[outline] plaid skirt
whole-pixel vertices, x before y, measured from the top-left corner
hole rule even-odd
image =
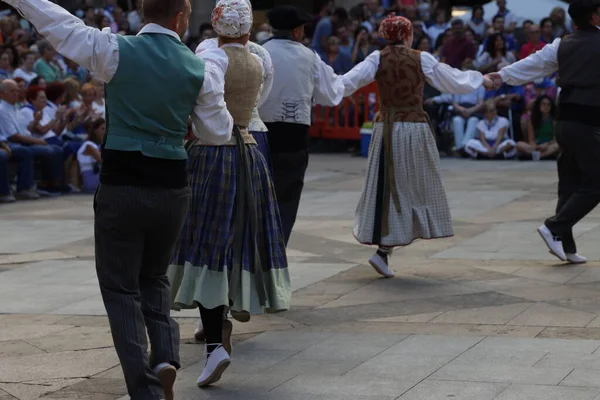
[[[256,145],[239,146],[195,146],[189,152],[188,171],[191,177],[192,195],[189,213],[174,252],[168,274],[171,283],[174,309],[196,308],[200,304],[209,309],[224,305],[234,311],[256,314],[281,311],[289,309],[291,298],[291,288],[284,241],[274,188],[266,161]],[[240,209],[238,191],[246,191],[254,200],[250,206]],[[246,172],[250,178],[241,188],[238,174]],[[240,170],[244,158],[248,171]],[[240,154],[240,148],[245,148],[247,158]],[[241,260],[241,266],[235,267],[237,258]],[[250,216],[255,223],[248,223]]]
[[[428,124],[424,123],[415,123],[395,122],[392,129],[391,144],[393,165],[385,165],[383,129],[383,123],[375,123],[370,145],[366,181],[355,215],[354,237],[362,244],[379,245],[394,247],[407,245],[417,239],[429,239],[453,236],[453,226],[449,207],[441,176],[439,155],[434,137]],[[398,195],[399,208],[395,207],[391,193],[387,221],[389,234],[384,236],[382,232],[384,213],[384,184],[385,170],[393,167]]]
[[[258,148],[263,155],[268,165],[271,176],[273,176],[273,172],[271,158],[270,149],[267,132],[250,131],[250,132],[257,143]]]

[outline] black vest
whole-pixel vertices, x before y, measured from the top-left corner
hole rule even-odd
[[[600,107],[600,30],[594,29],[585,31],[578,31],[564,38],[559,45],[558,54],[559,74],[557,84],[561,87],[560,104],[573,104]]]

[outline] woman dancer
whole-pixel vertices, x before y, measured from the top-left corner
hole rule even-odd
[[[207,359],[205,367],[197,382],[200,388],[217,382],[231,361],[223,337],[223,315],[228,309],[234,318],[243,322],[248,321],[251,314],[282,311],[289,308],[291,291],[283,234],[277,209],[274,190],[267,164],[247,128],[257,101],[261,103],[268,93],[259,96],[263,74],[261,62],[245,48],[252,23],[252,11],[244,0],[220,0],[212,14],[212,26],[219,36],[220,47],[204,51],[201,58],[215,60],[226,69],[224,88],[226,104],[235,124],[232,140],[225,145],[215,146],[199,140],[189,143],[189,171],[192,177],[192,199],[188,216],[168,272],[173,291],[174,309],[199,307],[206,338]]]
[[[406,18],[394,16],[384,20],[378,30],[388,43],[386,48],[371,54],[344,77],[347,96],[375,80],[378,85],[381,104],[380,111],[376,116],[369,156],[366,183],[356,213],[354,235],[360,243],[380,246],[369,262],[379,274],[389,278],[395,275],[388,265],[388,259],[394,247],[407,245],[419,238],[427,239],[453,236],[453,228],[448,204],[441,178],[439,157],[434,136],[426,114],[423,110],[423,89],[426,81],[444,93],[465,94],[472,92],[485,82],[480,72],[457,70],[437,61],[431,54],[411,49],[413,35],[411,22]]]

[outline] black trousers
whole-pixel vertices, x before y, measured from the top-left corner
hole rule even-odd
[[[576,253],[577,249],[573,235],[573,227],[600,203],[600,127],[595,127],[574,121],[558,121],[556,128],[556,139],[561,148],[561,153],[558,159],[558,170],[559,178],[558,193],[559,197],[556,210],[556,215],[546,220],[545,224],[555,236],[561,237],[565,253]]]
[[[170,316],[171,297],[170,286],[166,273],[174,247],[184,223],[190,200],[190,189],[165,189],[124,186],[100,185],[94,200],[96,265],[101,292],[111,328],[114,343],[123,371],[129,395],[134,400],[151,400],[164,398],[163,388],[151,369],[158,364],[166,362],[179,368],[179,326]],[[146,331],[151,342],[151,355],[148,359]]]
[[[267,124],[269,131],[268,135],[273,167],[273,179],[286,245],[289,240],[296,220],[309,159],[308,148],[308,126],[282,123]]]

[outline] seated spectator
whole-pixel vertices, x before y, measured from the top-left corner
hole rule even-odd
[[[343,8],[336,8],[331,16],[321,18],[316,27],[313,37],[311,46],[320,56],[326,55],[328,44],[328,40],[333,34],[336,24],[344,24],[348,19],[348,12]]]
[[[517,16],[508,9],[507,8],[507,0],[496,0],[498,9],[496,16],[502,17],[504,21],[504,28],[507,33],[512,34],[516,28],[517,22]]]
[[[336,74],[340,75],[348,72],[352,69],[354,65],[352,62],[350,57],[340,51],[340,40],[337,36],[333,36],[328,39],[328,46],[326,55],[321,57],[325,63],[331,66]]]
[[[106,127],[104,119],[96,119],[89,127],[89,133],[87,139],[80,148],[77,153],[77,160],[81,174],[82,186],[83,193],[94,193],[99,185],[99,179],[100,165],[102,161],[100,150],[100,146],[104,136]]]
[[[339,49],[340,53],[344,54],[350,58],[352,54],[352,51],[354,47],[354,39],[350,35],[348,29],[344,26],[337,29],[337,36],[340,40]]]
[[[16,201],[16,198],[30,200],[34,200],[40,197],[34,190],[34,159],[32,151],[25,147],[11,145],[5,136],[0,132],[0,203],[10,203]],[[8,171],[8,164],[9,160],[17,163],[17,188],[16,197],[11,192]]]
[[[415,49],[421,51],[427,52],[430,53],[432,52],[432,48],[430,40],[428,36],[425,36],[415,43]]]
[[[556,38],[562,37],[566,34],[570,33],[570,29],[567,27],[565,10],[561,7],[555,7],[550,14],[550,18],[553,24],[553,36]]]
[[[506,159],[512,158],[516,153],[516,144],[513,139],[507,138],[507,134],[509,126],[509,121],[505,118],[497,115],[497,110],[493,101],[486,102],[486,109],[484,119],[478,122],[477,128],[479,138],[469,140],[465,146],[465,150],[471,157],[476,158],[480,157],[485,158],[495,158],[501,155]]]
[[[54,113],[53,117],[47,108],[48,101],[44,90],[38,86],[30,86],[27,91],[26,99],[27,103],[18,111],[18,115],[20,126],[20,132],[38,138],[43,139],[46,143],[62,147],[63,143],[55,132],[55,129],[60,129],[63,125],[60,121],[56,119],[57,114],[60,118],[64,111]]]
[[[486,48],[483,54],[478,57],[473,63],[474,68],[485,74],[486,73],[496,72],[504,67],[513,63],[516,61],[513,53],[507,51],[506,42],[503,35],[497,33],[492,35],[488,38]]]
[[[438,37],[436,43],[435,41],[435,46],[433,55],[435,56],[438,61],[443,61],[442,56],[444,52],[444,48],[445,46],[449,41],[452,37],[452,32],[449,28],[448,30]]]
[[[16,78],[18,77],[24,79],[29,85],[32,80],[38,76],[36,72],[34,71],[35,57],[34,53],[30,51],[27,52],[22,55],[23,61],[23,65],[19,68],[16,69],[13,76]]]
[[[555,102],[557,98],[557,88],[554,82],[549,78],[542,78],[526,85],[524,91],[524,99],[525,111],[522,115],[521,120],[521,128],[524,133],[528,131],[528,126],[532,109],[535,101],[541,96],[545,95],[549,97]]]
[[[528,31],[528,42],[524,44],[521,48],[520,53],[520,58],[522,59],[527,57],[531,54],[536,52],[542,49],[546,44],[546,43],[541,40],[540,33],[540,27],[537,25],[532,25]]]
[[[0,80],[11,79],[12,79],[12,74],[10,71],[10,64],[9,57],[6,51],[3,51],[0,55]]]
[[[93,110],[97,113],[99,117],[104,118],[106,113],[105,106],[105,90],[104,83],[100,81],[96,80],[92,80],[91,83],[95,86],[96,90],[96,97],[92,105],[93,106]]]
[[[76,79],[80,82],[87,82],[90,76],[89,71],[79,65],[73,61],[65,58],[65,63],[67,68],[66,71],[66,78],[72,78]]]
[[[453,115],[452,124],[456,150],[463,151],[466,144],[469,140],[476,138],[477,134],[477,124],[483,116],[485,93],[485,89],[482,87],[471,93],[464,95],[452,95],[444,94],[427,100],[425,104],[432,103],[447,103],[452,104]]]
[[[540,23],[541,33],[541,39],[544,43],[548,44],[553,42],[555,38],[553,30],[554,30],[553,24],[551,18],[548,17],[543,19]]]
[[[412,22],[413,32],[413,48],[416,49],[416,43],[417,43],[423,39],[425,37],[429,38],[425,30],[425,26],[423,22],[421,21],[414,21]]]
[[[76,122],[76,126],[72,126],[71,132],[77,135],[86,134],[86,126],[94,120],[104,117],[96,111],[94,107],[95,101],[97,97],[97,87],[90,83],[83,84],[81,91],[81,104],[77,107],[71,107],[77,111],[74,117],[74,122]]]
[[[484,10],[482,6],[474,6],[472,9],[472,14],[471,18],[467,22],[467,26],[474,34],[477,39],[481,41],[485,36],[486,32],[489,28],[489,24],[484,20]]]
[[[63,159],[62,147],[49,144],[43,139],[29,135],[28,133],[22,130],[20,124],[15,105],[18,101],[19,95],[19,89],[17,83],[12,80],[5,80],[0,85],[0,94],[3,100],[0,104],[0,134],[7,139],[12,150],[23,147],[29,150],[35,158],[40,159],[42,163],[42,169],[44,181],[39,184],[37,189],[38,193],[45,195],[53,195],[60,194],[63,190],[60,184],[61,180]]]
[[[528,42],[529,38],[529,32],[532,26],[535,25],[533,21],[529,20],[525,20],[522,25],[521,30],[516,30],[513,34],[517,43],[517,45],[521,47]]]
[[[56,58],[57,53],[52,46],[47,40],[42,40],[37,45],[40,57],[34,65],[34,70],[39,76],[44,78],[45,82],[49,83],[62,80],[62,70],[57,61]]]
[[[11,76],[14,76],[14,73],[16,69],[20,66],[21,62],[21,58],[17,50],[14,45],[10,44],[11,45],[4,46],[4,51],[8,56],[9,65],[8,70],[9,71]]]
[[[436,19],[435,24],[428,27],[427,32],[432,42],[437,44],[438,37],[445,33],[450,27],[450,26],[447,20],[446,12],[440,9],[436,14]]]
[[[16,105],[16,106],[19,110],[23,105],[27,104],[26,95],[28,87],[27,82],[22,78],[18,77],[13,80],[18,84],[19,90],[19,99]]]
[[[490,36],[495,33],[501,34],[504,38],[506,42],[506,48],[507,52],[512,52],[514,56],[518,48],[517,43],[515,39],[512,35],[505,32],[505,19],[497,14],[493,19],[492,25],[492,29],[488,32],[488,36],[483,43],[483,48],[486,49],[488,48],[488,41],[490,40]]]
[[[40,76],[35,77],[37,78],[32,79],[29,85],[30,86],[39,86],[45,90],[48,87],[44,78]]]
[[[535,152],[539,153],[539,159],[546,159],[555,158],[559,151],[559,147],[554,138],[554,130],[556,114],[556,106],[554,101],[549,96],[543,95],[535,100],[527,130],[526,141],[521,141],[517,143],[517,150],[522,154],[531,156]]]
[[[362,62],[371,53],[377,49],[370,42],[370,38],[369,33],[367,28],[361,25],[357,30],[355,36],[355,42],[351,57],[351,61],[355,64]]]
[[[80,89],[80,85],[77,79],[72,78],[68,78],[63,82],[65,86],[65,92],[66,94],[64,104],[67,108],[72,109],[78,109],[81,105],[81,99],[79,95]]]
[[[522,133],[520,121],[524,110],[524,86],[510,86],[505,84],[496,90],[486,92],[486,100],[493,99],[498,109],[498,114],[507,118],[512,119],[512,127],[514,130],[514,139],[518,140],[522,140]]]
[[[476,55],[477,49],[474,43],[466,37],[464,23],[461,19],[457,19],[452,22],[451,28],[452,32],[452,36],[444,45],[441,54],[441,58],[446,63],[454,68],[461,69],[465,62],[472,62]]]

